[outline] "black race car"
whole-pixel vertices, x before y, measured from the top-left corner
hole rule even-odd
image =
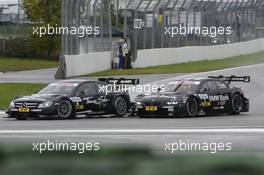
[[[158,92],[147,95],[140,95],[136,97],[134,104],[133,110],[139,117],[146,116],[179,116],[183,115],[193,117],[201,115],[222,113],[227,114],[237,115],[243,112],[249,112],[249,101],[244,95],[243,91],[239,88],[230,86],[230,82],[250,82],[250,77],[248,76],[241,77],[235,76],[231,76],[227,77],[223,76],[219,76],[215,77],[211,76],[212,77],[205,78],[182,80],[176,80],[169,83],[163,88],[159,88]]]
[[[76,114],[82,113],[97,112],[102,112],[105,114],[115,114],[118,116],[123,116],[130,110],[131,104],[129,96],[127,92],[119,91],[113,88],[113,85],[130,84],[135,84],[140,83],[135,79],[124,79],[102,78],[98,81],[78,80],[66,80],[53,83],[44,88],[31,96],[17,97],[11,102],[6,112],[10,118],[15,118],[19,120],[24,120],[28,118],[35,118],[49,116],[57,116],[61,119],[75,118]]]

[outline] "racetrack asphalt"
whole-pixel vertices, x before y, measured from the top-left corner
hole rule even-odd
[[[56,80],[54,76],[57,70],[57,68],[50,68],[50,69],[30,70],[24,71],[12,72],[0,73],[0,83],[52,83],[60,80]],[[161,80],[174,77],[177,76],[186,75],[181,73],[177,73],[175,74],[164,74],[144,75],[135,75],[121,76],[123,75],[117,76],[112,76],[110,77],[119,78],[139,78],[141,83],[143,83],[143,84]],[[96,80],[101,77],[76,77],[74,78],[83,79]]]
[[[54,76],[57,70],[57,68],[51,68],[47,69],[31,70],[30,70],[14,72],[8,72],[0,74],[0,83],[47,83],[54,82],[55,80]]]
[[[250,112],[237,116],[229,116],[225,115],[217,116],[210,116],[194,118],[146,118],[140,119],[136,117],[116,118],[108,116],[94,116],[87,118],[83,116],[75,120],[39,120],[17,121],[13,119],[0,118],[0,143],[8,143],[13,142],[20,143],[40,140],[44,141],[48,139],[52,140],[67,141],[78,141],[82,142],[97,141],[107,145],[129,145],[133,144],[138,145],[145,145],[154,149],[160,150],[164,150],[164,143],[173,141],[177,142],[180,140],[194,142],[232,142],[232,152],[245,151],[249,152],[253,151],[264,152],[264,109],[263,105],[264,93],[264,63],[258,65],[254,65],[208,72],[188,75],[176,75],[172,78],[166,79],[164,77],[155,82],[157,85],[164,84],[174,79],[180,78],[203,77],[210,75],[251,75],[251,83],[233,83],[234,86],[241,87],[246,95],[250,100]]]

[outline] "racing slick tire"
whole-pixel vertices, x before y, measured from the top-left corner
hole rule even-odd
[[[119,96],[116,98],[115,97],[114,103],[114,107],[115,113],[117,117],[122,117],[126,114],[128,110],[128,106],[127,102],[123,97]]]
[[[231,99],[231,105],[230,103],[231,107],[230,112],[227,114],[232,115],[239,115],[241,112],[243,108],[243,101],[242,96],[236,93],[236,95],[235,93]]]
[[[75,118],[75,115],[74,108],[71,102],[70,101],[65,99],[65,100],[60,101],[58,105],[58,118],[61,119],[68,119]]]
[[[195,97],[191,97],[187,100],[186,105],[186,113],[188,117],[194,117],[198,116],[198,114],[199,106],[197,101]]]

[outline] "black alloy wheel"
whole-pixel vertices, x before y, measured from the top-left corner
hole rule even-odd
[[[197,100],[193,97],[190,97],[187,101],[186,105],[186,109],[188,117],[196,117],[198,114],[198,104]]]
[[[73,107],[70,101],[68,100],[63,100],[59,102],[58,109],[58,117],[61,119],[68,119],[73,117]]]
[[[116,98],[114,103],[115,111],[115,112],[118,117],[122,117],[126,114],[128,109],[128,105],[126,101],[123,97],[119,96],[121,97],[118,97]]]

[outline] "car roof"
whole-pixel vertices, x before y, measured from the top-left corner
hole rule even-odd
[[[99,82],[94,80],[80,79],[68,79],[66,80],[62,80],[55,83],[78,83],[79,84],[87,82]]]
[[[176,79],[169,82],[172,83],[176,81],[199,81],[201,83],[212,80],[215,81],[219,81],[224,82],[222,80],[214,78],[202,77],[198,78],[187,78],[183,79],[185,78],[180,79]]]
[[[177,81],[203,81],[214,80],[218,80],[220,79],[208,78],[201,77],[199,78],[192,78],[178,79],[173,80],[170,82]]]

